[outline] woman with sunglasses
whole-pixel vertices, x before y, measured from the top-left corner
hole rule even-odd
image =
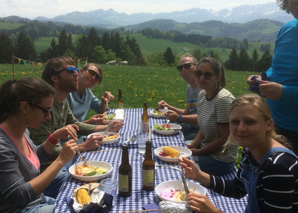
[[[101,101],[94,95],[91,89],[96,83],[100,84],[102,80],[102,71],[98,64],[90,63],[85,65],[82,69],[79,70],[78,87],[77,91],[70,93],[67,98],[70,107],[75,117],[80,121],[85,123],[94,124],[102,124],[103,119],[101,114],[107,111],[109,102],[115,98],[110,92],[105,92],[103,96]],[[95,115],[85,121],[86,118],[90,108],[99,114]]]
[[[46,161],[51,154],[59,138],[65,138],[72,133],[65,127],[54,131],[43,143],[38,146],[34,145],[29,135],[28,127],[39,128],[45,120],[51,119],[51,111],[53,104],[55,91],[54,88],[44,81],[37,78],[26,78],[19,80],[9,80],[3,83],[0,89],[0,191],[0,212],[4,213],[7,212],[53,212],[54,199],[43,195],[43,192],[57,175],[63,166],[73,158],[76,152],[77,146],[74,140],[70,140],[65,144],[56,160],[42,173],[40,173],[40,166],[42,162]]]
[[[229,133],[228,112],[231,104],[234,99],[234,97],[229,91],[224,88],[226,84],[224,70],[221,64],[217,59],[204,57],[198,63],[197,68],[194,72],[197,84],[202,90],[198,96],[198,100],[197,117],[192,117],[192,122],[195,122],[196,118],[200,129],[192,142],[188,146],[192,151],[193,156],[195,156],[195,160],[198,161],[201,170],[211,174],[218,175],[224,174],[233,171],[238,148],[236,144],[232,144],[228,149],[224,150],[224,145],[228,139]],[[183,117],[183,122],[187,122],[187,119]]]
[[[236,175],[233,180],[224,180],[223,178],[210,175],[200,170],[194,162],[185,158],[179,159],[181,166],[185,168],[185,175],[189,178],[196,180],[206,187],[225,196],[239,199],[248,194],[248,203],[244,212],[252,213],[265,212],[298,212],[298,158],[293,152],[289,150],[289,145],[281,135],[277,135],[274,131],[274,123],[270,109],[264,98],[255,94],[246,94],[236,99],[232,102],[229,114],[229,118],[231,137],[226,144],[228,147],[232,140],[244,148],[242,155],[242,161]],[[186,199],[190,207],[197,212],[219,212],[206,196],[193,193],[186,196]]]

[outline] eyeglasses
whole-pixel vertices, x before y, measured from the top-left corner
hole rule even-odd
[[[182,71],[183,67],[184,69],[188,69],[192,66],[190,65],[196,65],[193,63],[188,63],[181,65],[177,66],[178,71]]]
[[[206,80],[210,80],[213,75],[215,75],[215,73],[210,72],[206,72],[202,73],[204,72],[197,70],[194,72],[195,77],[198,78],[199,78],[203,75]]]
[[[42,110],[43,114],[44,112],[44,116],[45,118],[48,114],[49,113],[53,110],[53,108],[49,109],[46,109],[37,105],[35,105],[31,103],[28,104],[31,105],[31,106],[39,109]]]
[[[93,70],[87,70],[87,73],[88,77],[93,78],[97,81],[101,80],[100,79],[100,75],[99,77],[98,73]]]
[[[67,70],[68,73],[72,74],[76,72],[78,73],[78,68],[68,67],[66,68],[64,68],[56,72],[55,75],[56,75],[66,70]]]

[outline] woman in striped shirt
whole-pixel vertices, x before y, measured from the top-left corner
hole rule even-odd
[[[203,57],[198,63],[197,68],[194,72],[197,84],[202,90],[198,96],[197,116],[194,118],[200,128],[196,136],[188,146],[191,150],[193,155],[195,156],[195,160],[199,162],[200,169],[205,172],[215,175],[219,175],[231,172],[233,171],[238,148],[236,144],[232,144],[229,148],[224,149],[224,145],[228,139],[229,133],[229,122],[228,114],[231,103],[235,98],[228,90],[224,88],[226,84],[224,70],[221,64],[217,59],[210,57]],[[185,122],[184,117],[183,115],[183,122]]]
[[[203,185],[225,196],[237,198],[240,198],[248,194],[248,204],[245,212],[298,212],[298,158],[293,152],[286,148],[288,145],[281,136],[275,134],[273,128],[274,124],[269,107],[263,98],[254,94],[248,94],[238,98],[232,103],[229,115],[231,138],[239,145],[245,147],[243,154],[243,158],[240,167],[234,180],[227,180],[204,173],[197,168],[194,162],[184,158],[180,160],[180,165],[186,168],[186,176],[190,178],[198,181]],[[209,208],[209,212],[218,212],[219,210],[207,199],[198,194],[188,194],[187,200],[192,209],[198,211],[203,208]],[[206,201],[202,202],[203,198]]]

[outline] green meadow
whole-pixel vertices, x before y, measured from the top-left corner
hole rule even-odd
[[[157,107],[157,101],[164,100],[170,104],[181,108],[185,108],[186,83],[181,77],[176,67],[167,67],[163,68],[155,67],[125,66],[101,65],[103,72],[103,81],[101,85],[97,85],[92,88],[94,94],[100,98],[105,91],[109,91],[115,95],[115,99],[110,104],[110,108],[116,108],[117,93],[118,89],[122,90],[125,108],[141,108],[144,101],[148,102],[148,107],[153,108]],[[43,67],[39,67],[36,63],[34,67],[30,64],[26,65],[22,64],[14,64],[14,76],[13,73],[13,67],[9,64],[0,64],[0,83],[12,78],[19,79],[27,77],[41,77]],[[232,71],[226,70],[226,79],[227,83],[226,88],[236,97],[241,95],[247,93],[248,85],[246,84],[246,80],[249,75],[258,73],[239,71]]]

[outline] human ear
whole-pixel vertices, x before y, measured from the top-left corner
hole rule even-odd
[[[267,121],[267,126],[266,130],[269,131],[271,131],[273,129],[274,123],[273,119],[271,119]]]
[[[29,105],[28,102],[24,101],[20,102],[20,111],[25,114],[27,113],[29,109],[28,110]]]

